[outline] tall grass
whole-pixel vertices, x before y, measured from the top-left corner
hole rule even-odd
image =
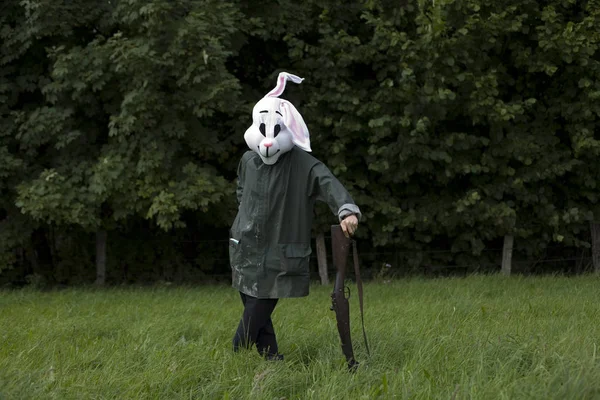
[[[273,313],[281,352],[285,354],[284,362],[264,361],[255,351],[231,352],[231,340],[242,310],[238,293],[227,287],[82,288],[50,292],[27,290],[0,292],[0,399],[168,399],[191,398],[222,399],[351,399],[370,398],[451,399],[600,399],[600,279],[596,277],[524,277],[476,276],[465,278],[415,279],[365,285],[365,320],[372,356],[367,358],[361,336],[357,299],[351,297],[354,349],[362,367],[353,375],[346,370],[329,301],[329,288],[314,286],[308,298],[282,300]]]

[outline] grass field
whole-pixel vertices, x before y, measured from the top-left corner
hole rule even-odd
[[[255,351],[233,354],[229,346],[242,309],[237,292],[227,287],[82,288],[50,292],[27,290],[0,292],[0,399],[297,399],[371,398],[454,399],[600,399],[600,277],[534,277],[473,276],[468,278],[412,279],[388,283],[370,283],[365,286],[365,322],[372,356],[367,358],[362,341],[356,296],[351,298],[355,352],[362,365],[356,374],[347,373],[336,330],[334,315],[329,309],[329,288],[314,286],[308,298],[282,300],[275,310],[274,321],[285,362],[271,362],[261,359]]]

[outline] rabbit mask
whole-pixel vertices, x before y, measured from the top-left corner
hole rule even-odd
[[[264,163],[268,165],[275,164],[281,155],[290,150],[295,145],[306,151],[311,152],[308,129],[301,115],[289,101],[277,97],[283,93],[287,80],[298,84],[302,82],[303,78],[283,72],[278,75],[277,86],[254,106],[252,115],[254,123],[245,131],[244,138],[250,149],[258,153]]]

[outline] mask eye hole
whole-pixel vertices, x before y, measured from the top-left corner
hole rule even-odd
[[[266,136],[266,131],[265,124],[263,123],[261,123],[259,127],[259,129],[262,135],[265,136]]]
[[[281,130],[281,128],[279,124],[276,124],[274,128],[274,137],[276,137]]]

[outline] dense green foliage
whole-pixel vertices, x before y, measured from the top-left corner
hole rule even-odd
[[[235,208],[233,190],[237,161],[246,148],[242,136],[250,121],[250,107],[274,85],[276,73],[284,69],[306,78],[302,85],[288,88],[285,96],[295,103],[309,125],[314,152],[344,181],[365,214],[359,236],[368,246],[406,250],[395,261],[401,265],[497,263],[482,251],[489,246],[497,247],[504,235],[513,234],[524,255],[538,256],[555,243],[570,247],[589,247],[588,222],[600,218],[599,200],[600,108],[600,2],[596,0],[442,0],[438,1],[340,0],[279,1],[153,0],[82,1],[8,0],[0,8],[0,271],[19,266],[15,277],[34,274],[56,281],[86,281],[93,275],[94,231],[109,231],[109,271],[115,281],[131,279],[166,262],[178,277],[198,276],[198,268],[226,273],[226,247],[199,240],[225,239]],[[317,231],[334,221],[328,210],[318,209]],[[137,238],[138,246],[124,246],[122,238]],[[434,257],[424,250],[450,250]],[[176,246],[183,241],[195,242],[183,249]],[[213,266],[198,265],[196,257]]]
[[[110,399],[390,399],[522,399],[593,400],[600,396],[599,326],[598,277],[489,277],[473,276],[466,279],[404,280],[388,284],[370,283],[365,286],[365,321],[372,356],[368,358],[362,344],[356,297],[352,299],[352,328],[357,358],[363,363],[355,375],[347,372],[326,287],[314,287],[309,298],[281,300],[272,316],[284,362],[263,361],[255,351],[234,354],[230,343],[242,311],[241,299],[233,289],[213,287],[78,289],[44,292],[26,290],[0,292],[0,339],[0,399]]]

